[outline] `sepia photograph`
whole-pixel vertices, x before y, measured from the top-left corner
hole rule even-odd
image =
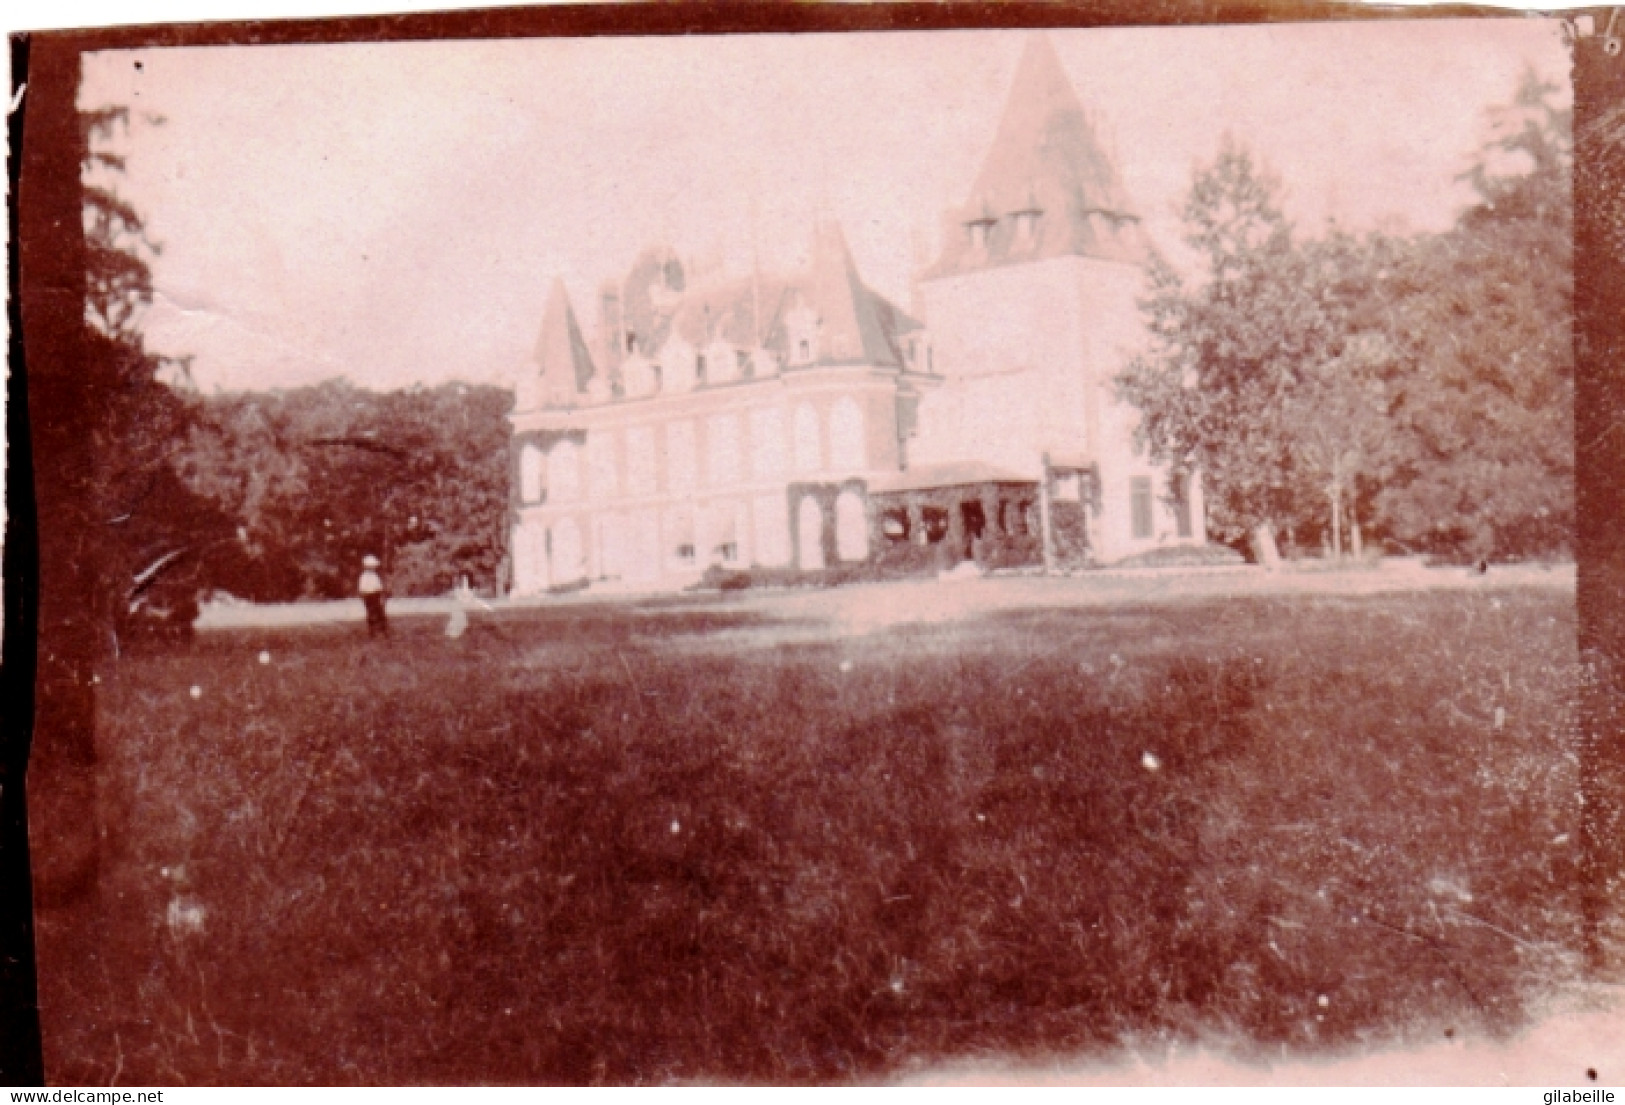
[[[1583,655],[1581,514],[1607,505],[1576,486],[1576,53],[1625,32],[1607,15],[1401,18],[1172,26],[1034,26],[204,42],[160,37],[82,51],[29,77],[59,104],[57,225],[83,225],[72,248],[29,250],[31,140],[16,137],[24,404],[8,413],[37,532],[37,613],[7,537],[7,679],[32,679],[28,812],[42,1072],[55,1085],[1536,1084],[1593,1088],[1625,1082],[1617,796],[1586,716],[1586,688],[1615,678]]]

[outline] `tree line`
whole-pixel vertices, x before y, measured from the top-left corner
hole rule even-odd
[[[80,114],[85,170],[83,202],[86,261],[85,362],[100,401],[92,424],[89,532],[98,533],[101,585],[91,598],[113,641],[153,629],[189,625],[200,596],[220,591],[257,602],[350,596],[364,555],[379,555],[396,594],[444,593],[462,580],[485,590],[499,585],[505,545],[510,391],[461,383],[376,394],[338,381],[285,391],[203,395],[192,385],[189,362],[149,351],[138,322],[152,295],[151,261],[159,252],[139,214],[116,188],[125,162],[115,150],[119,133],[130,125],[129,109],[114,107]]]
[[[1140,444],[1163,464],[1203,475],[1211,534],[1237,545],[1265,526],[1291,547],[1345,552],[1368,546],[1464,558],[1562,555],[1571,551],[1574,510],[1570,110],[1557,102],[1557,88],[1528,75],[1511,103],[1493,112],[1491,132],[1464,175],[1474,199],[1445,232],[1300,233],[1284,215],[1281,184],[1242,143],[1226,138],[1213,162],[1197,168],[1182,212],[1185,242],[1198,262],[1191,274],[1155,257],[1142,305],[1151,341],[1116,380],[1120,395],[1141,410]],[[93,431],[95,528],[106,534],[100,604],[117,628],[145,608],[179,607],[214,589],[259,602],[351,595],[361,556],[380,555],[395,594],[443,593],[462,579],[488,590],[502,586],[508,497],[508,390],[461,384],[377,394],[339,382],[269,393],[198,394],[185,363],[147,351],[136,320],[152,294],[150,260],[158,250],[114,185],[123,163],[107,141],[129,118],[122,108],[85,114],[88,363],[104,403]]]
[[[363,555],[379,555],[393,594],[442,594],[462,580],[479,589],[496,588],[504,554],[508,490],[508,414],[513,399],[508,389],[457,383],[379,393],[332,381],[317,386],[267,393],[236,393],[194,398],[193,422],[175,464],[186,486],[232,521],[232,579],[220,587],[245,600],[272,601],[352,596]]]
[[[1572,295],[1571,110],[1559,105],[1557,87],[1526,74],[1512,102],[1492,112],[1490,134],[1464,175],[1474,199],[1443,233],[1349,232],[1331,226],[1315,238],[1301,235],[1283,213],[1281,184],[1244,145],[1227,136],[1213,162],[1197,167],[1181,213],[1185,242],[1199,262],[1190,276],[1158,257],[1143,304],[1150,345],[1118,378],[1119,394],[1141,410],[1140,443],[1174,471],[1200,471],[1207,489],[1210,533],[1237,544],[1264,527],[1290,545],[1341,554],[1377,540],[1388,549],[1472,559],[1571,553],[1574,512]]]

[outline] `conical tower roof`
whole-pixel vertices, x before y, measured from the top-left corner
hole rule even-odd
[[[801,307],[810,308],[818,317],[818,350],[814,361],[820,364],[869,364],[886,367],[901,367],[904,362],[898,336],[920,329],[920,324],[863,282],[839,224],[831,220],[815,224],[811,262],[802,274],[786,283],[771,313],[772,320],[763,344],[784,355],[790,344],[788,329],[790,312]]]
[[[811,269],[808,275],[808,294],[821,320],[819,360],[829,362],[858,362],[892,366],[900,362],[887,321],[881,317],[880,300],[862,282],[841,227],[829,220],[815,227]]]
[[[946,214],[943,251],[928,276],[1000,264],[1072,254],[1138,262],[1146,256],[1138,219],[1124,192],[1118,173],[1082,106],[1051,43],[1040,33],[1027,40],[997,134],[965,205]]]
[[[595,372],[591,355],[569,301],[568,294],[561,278],[556,278],[549,293],[535,355],[543,382],[545,401],[551,405],[572,402],[575,396],[586,389]]]

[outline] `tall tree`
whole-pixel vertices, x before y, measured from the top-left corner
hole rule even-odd
[[[1526,73],[1511,103],[1491,113],[1491,132],[1465,176],[1478,196],[1449,232],[1422,241],[1398,277],[1405,285],[1392,318],[1392,335],[1404,367],[1394,378],[1393,418],[1412,452],[1376,501],[1392,537],[1414,547],[1478,556],[1545,552],[1572,549],[1573,504],[1572,173],[1571,111],[1558,102],[1558,88]]]
[[[1229,540],[1262,523],[1326,530],[1330,547],[1340,549],[1346,509],[1353,508],[1388,539],[1410,549],[1473,556],[1545,553],[1570,549],[1573,514],[1573,378],[1570,321],[1572,290],[1569,111],[1558,104],[1556,88],[1527,74],[1510,104],[1493,112],[1491,133],[1464,176],[1478,196],[1448,233],[1403,238],[1373,234],[1358,238],[1335,230],[1317,240],[1297,241],[1278,204],[1278,187],[1245,150],[1227,139],[1215,163],[1198,169],[1183,213],[1187,241],[1202,263],[1189,284],[1163,262],[1154,264],[1144,308],[1152,343],[1119,377],[1119,393],[1141,409],[1140,441],[1159,462],[1205,472],[1215,533]]]
[[[211,568],[231,552],[229,519],[191,491],[180,478],[174,463],[196,420],[196,399],[184,389],[188,376],[186,361],[156,355],[148,351],[138,324],[152,297],[151,261],[158,253],[137,210],[117,193],[116,182],[125,162],[113,147],[119,134],[131,124],[128,109],[116,106],[82,114],[86,163],[83,202],[86,279],[85,344],[89,372],[98,397],[98,416],[87,425],[95,464],[92,482],[94,514],[90,522],[107,536],[102,548],[104,590],[92,597],[108,625],[115,652],[131,635],[148,629],[186,634],[196,613],[195,592],[207,584]]]
[[[1302,486],[1291,434],[1292,400],[1307,370],[1337,360],[1345,332],[1322,270],[1328,259],[1299,249],[1281,207],[1279,182],[1245,148],[1227,135],[1213,164],[1198,168],[1182,212],[1186,242],[1201,263],[1196,281],[1189,282],[1161,257],[1151,263],[1149,293],[1142,303],[1152,340],[1149,349],[1131,362],[1117,381],[1120,395],[1141,410],[1139,440],[1154,458],[1179,470],[1200,469],[1211,492],[1209,527],[1222,538],[1234,541],[1256,526],[1289,524],[1301,514]]]

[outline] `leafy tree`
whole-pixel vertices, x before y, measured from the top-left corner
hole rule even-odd
[[[1369,481],[1380,468],[1391,445],[1391,426],[1387,418],[1383,383],[1376,370],[1384,361],[1388,348],[1378,339],[1352,343],[1341,357],[1310,367],[1285,404],[1284,418],[1292,428],[1304,502],[1322,494],[1326,501],[1330,552],[1341,557],[1347,540],[1357,554],[1362,544],[1356,504],[1362,481]]]
[[[1200,258],[1199,280],[1191,285],[1161,257],[1152,261],[1149,293],[1142,304],[1152,340],[1147,352],[1133,360],[1118,380],[1119,393],[1142,411],[1138,438],[1153,457],[1177,470],[1201,469],[1210,489],[1210,530],[1231,541],[1260,525],[1289,525],[1302,514],[1303,488],[1293,439],[1292,402],[1307,370],[1334,362],[1341,354],[1346,329],[1326,271],[1335,257],[1301,250],[1281,209],[1279,181],[1256,163],[1248,150],[1227,136],[1214,163],[1198,169],[1182,212],[1186,242]]]
[[[118,194],[114,183],[125,162],[107,146],[130,121],[127,108],[109,108],[81,114],[86,161],[83,200],[86,276],[85,334],[86,362],[98,400],[98,416],[89,427],[94,464],[91,525],[107,534],[101,550],[104,587],[96,601],[112,630],[112,646],[145,630],[187,634],[196,611],[196,594],[229,546],[229,519],[191,492],[179,477],[173,462],[195,421],[196,405],[188,393],[166,381],[186,382],[187,362],[154,355],[146,349],[139,327],[140,314],[153,298],[150,259],[158,254],[137,211]]]
[[[1326,531],[1331,549],[1341,552],[1345,518],[1366,519],[1381,535],[1405,547],[1474,557],[1559,551],[1570,547],[1573,518],[1573,376],[1570,325],[1572,290],[1569,111],[1557,105],[1555,88],[1527,74],[1511,104],[1493,113],[1491,133],[1466,175],[1478,198],[1447,233],[1407,238],[1332,232],[1317,240],[1297,241],[1280,208],[1278,184],[1228,137],[1214,163],[1197,169],[1183,212],[1187,241],[1202,263],[1190,284],[1162,260],[1154,262],[1144,308],[1152,341],[1118,379],[1120,395],[1141,409],[1140,441],[1154,458],[1178,470],[1197,468],[1206,474],[1213,532],[1230,541],[1259,525]]]
[[[1478,196],[1449,232],[1421,241],[1398,277],[1404,284],[1390,326],[1403,366],[1394,378],[1393,419],[1411,452],[1375,503],[1393,538],[1414,547],[1473,556],[1543,553],[1572,548],[1574,459],[1573,438],[1571,111],[1556,104],[1557,88],[1527,73],[1511,104],[1493,112],[1491,134],[1466,175]]]
[[[378,394],[332,380],[319,386],[282,392],[212,396],[202,402],[204,415],[180,463],[190,486],[239,520],[241,541],[250,565],[230,587],[238,595],[264,601],[351,595],[362,555],[380,554],[395,593],[445,593],[463,576],[478,586],[493,586],[506,541],[509,392],[502,389],[455,384]]]

